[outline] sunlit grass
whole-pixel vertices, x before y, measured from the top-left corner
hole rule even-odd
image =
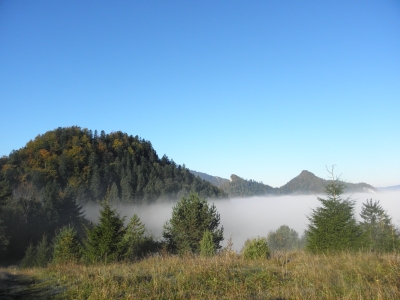
[[[62,299],[400,299],[400,256],[393,254],[385,254],[345,253],[327,256],[310,254],[300,251],[287,253],[274,253],[270,259],[247,261],[235,253],[221,254],[210,258],[195,256],[155,256],[133,263],[120,263],[90,266],[76,264],[64,265],[52,265],[45,269],[31,269],[18,271],[47,281],[56,287],[64,287],[63,292],[54,297]]]

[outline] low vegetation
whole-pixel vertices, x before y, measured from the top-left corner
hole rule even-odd
[[[36,286],[43,287],[43,281],[54,290],[53,298],[58,299],[400,299],[400,256],[396,254],[354,253],[343,252],[330,255],[314,254],[298,250],[293,252],[274,252],[269,259],[246,260],[240,255],[227,251],[211,257],[187,255],[183,256],[152,256],[134,263],[120,263],[87,265],[83,264],[67,264],[51,265],[47,268],[42,268],[8,271],[18,275],[24,275],[36,279]]]

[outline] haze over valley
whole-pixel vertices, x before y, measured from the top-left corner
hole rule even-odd
[[[214,203],[221,216],[221,223],[224,227],[224,246],[231,236],[235,251],[240,251],[247,239],[259,236],[266,236],[270,231],[274,231],[282,225],[287,225],[298,232],[301,237],[309,224],[308,217],[313,209],[321,205],[317,198],[318,196],[324,197],[323,193],[322,195],[291,195],[243,198],[236,198],[221,200],[209,200],[209,203]],[[150,233],[157,238],[161,238],[164,224],[169,220],[171,216],[172,208],[177,202],[165,202],[156,204],[140,205],[127,205],[121,204],[116,206],[118,211],[129,220],[136,213],[146,226]],[[382,206],[392,218],[393,223],[400,228],[400,191],[391,191],[374,194],[366,193],[346,194],[342,196],[356,200],[355,213],[359,221],[362,204],[368,199],[379,200]],[[99,206],[93,204],[84,206],[86,216],[91,220],[97,222],[99,214]]]

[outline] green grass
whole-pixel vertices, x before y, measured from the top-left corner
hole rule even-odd
[[[188,256],[154,256],[135,263],[120,263],[90,266],[75,264],[53,266],[43,269],[31,269],[14,271],[35,278],[57,288],[59,293],[52,297],[60,299],[400,299],[400,256],[393,254],[385,254],[345,253],[326,256],[309,254],[301,251],[287,253],[273,254],[270,259],[247,261],[235,253],[222,254],[212,257]]]

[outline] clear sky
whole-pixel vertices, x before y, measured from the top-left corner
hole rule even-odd
[[[24,146],[31,139],[54,128],[74,125],[107,133],[118,130],[150,140],[160,157],[165,154],[176,162],[194,170],[227,178],[232,174],[280,187],[306,169],[320,177],[327,178],[326,166],[337,165],[336,170],[349,182],[366,182],[378,187],[400,184],[400,2],[396,0],[328,1],[120,1],[0,1],[0,156]]]

